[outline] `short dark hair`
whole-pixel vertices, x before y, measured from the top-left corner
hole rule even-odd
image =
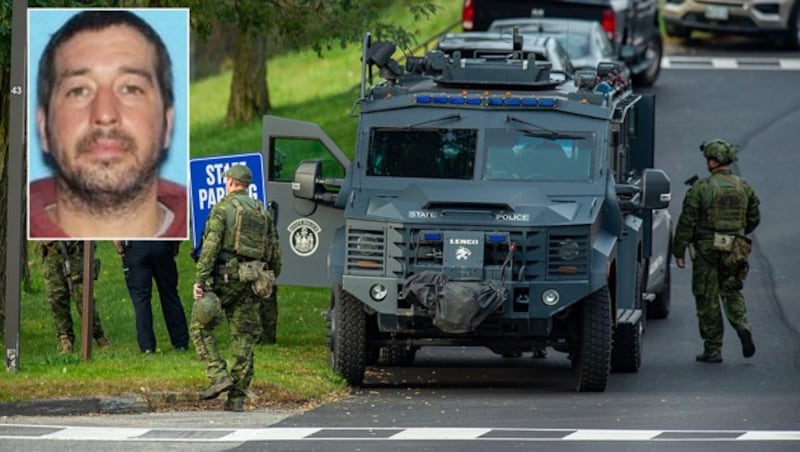
[[[52,35],[45,48],[40,59],[37,80],[37,87],[38,105],[48,113],[50,98],[56,78],[54,56],[59,47],[77,34],[84,31],[99,31],[115,25],[126,25],[138,30],[156,49],[156,76],[162,96],[165,111],[173,106],[174,100],[172,65],[167,49],[157,32],[145,21],[137,15],[125,10],[88,10],[76,14],[65,23]]]

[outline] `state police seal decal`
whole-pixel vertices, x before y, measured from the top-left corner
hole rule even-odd
[[[319,242],[319,235],[321,228],[315,221],[308,218],[298,218],[289,224],[287,228],[289,232],[290,247],[295,254],[302,257],[307,257],[313,255],[317,250]]]

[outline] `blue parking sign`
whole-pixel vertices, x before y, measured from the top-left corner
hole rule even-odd
[[[190,159],[190,172],[191,222],[193,247],[197,248],[200,244],[206,220],[213,206],[226,195],[223,173],[231,166],[235,164],[244,164],[252,171],[253,179],[248,189],[250,196],[263,202],[266,206],[266,186],[264,182],[263,159],[261,153],[247,153],[240,154]]]

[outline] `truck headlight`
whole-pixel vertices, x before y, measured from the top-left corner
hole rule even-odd
[[[576,259],[580,253],[580,249],[579,245],[575,240],[571,239],[566,239],[559,242],[557,250],[559,258],[564,261],[572,261]]]
[[[387,297],[388,293],[388,289],[384,285],[380,284],[375,284],[370,287],[370,297],[374,300],[378,302],[383,301]]]
[[[371,236],[359,236],[355,241],[355,247],[358,252],[365,256],[380,256],[382,251],[382,240],[379,238]]]
[[[541,299],[544,304],[548,306],[553,306],[558,303],[560,299],[560,295],[558,291],[554,289],[546,289],[542,294]]]

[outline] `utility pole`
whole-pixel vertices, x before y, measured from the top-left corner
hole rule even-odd
[[[23,182],[25,175],[19,169],[24,168],[24,154],[27,87],[26,80],[27,0],[14,0],[12,12],[12,37],[11,46],[9,142],[7,169],[8,191],[6,253],[5,320],[5,362],[7,371],[17,371],[19,367],[20,297],[20,284],[22,264],[21,259],[21,250],[25,243],[26,232],[24,231]]]

